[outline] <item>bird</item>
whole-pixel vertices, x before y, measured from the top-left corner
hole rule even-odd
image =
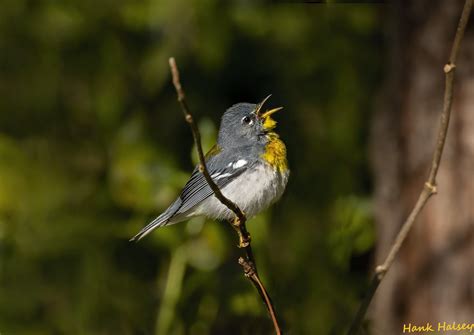
[[[263,106],[271,94],[259,103],[237,103],[226,110],[222,116],[216,144],[205,155],[206,166],[212,179],[220,189],[222,194],[237,205],[245,214],[248,218],[252,218],[278,200],[283,194],[287,184],[290,172],[287,161],[287,152],[286,147],[278,134],[274,131],[277,123],[271,116],[284,107],[275,108],[262,112]],[[199,168],[198,164],[176,200],[161,214],[137,233],[130,241],[138,241],[157,228],[181,222],[197,216],[204,216],[210,219],[231,221],[235,217],[234,213],[217,199]]]

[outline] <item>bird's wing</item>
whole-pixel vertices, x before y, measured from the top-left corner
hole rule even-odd
[[[189,180],[183,189],[178,199],[164,212],[145,227],[135,236],[130,240],[139,240],[156,228],[166,225],[173,222],[173,218],[177,219],[181,214],[185,214],[194,207],[213,194],[212,190],[208,184],[204,176],[199,170],[198,165],[194,170]],[[250,162],[243,159],[230,159],[224,155],[216,155],[209,158],[206,164],[210,175],[213,180],[220,189],[224,188],[228,184],[243,173],[249,166]]]
[[[182,213],[186,212],[213,194],[213,192],[206,180],[204,176],[199,170],[195,170],[193,174],[181,193],[180,198],[182,202],[181,206],[176,213]],[[246,170],[247,166],[242,166],[236,165],[237,160],[220,169],[209,169],[209,174],[218,187],[222,189]]]

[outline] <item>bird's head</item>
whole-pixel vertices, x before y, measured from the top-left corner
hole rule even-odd
[[[261,102],[257,104],[245,103],[239,103],[229,108],[222,117],[218,141],[220,146],[225,147],[229,147],[250,144],[263,138],[275,128],[277,123],[270,115],[282,109],[283,107],[274,108],[269,110],[263,111],[263,104],[269,99],[270,95]]]

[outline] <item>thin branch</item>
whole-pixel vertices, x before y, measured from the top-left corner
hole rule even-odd
[[[441,114],[436,147],[433,156],[429,176],[423,188],[413,209],[406,220],[403,224],[384,262],[376,268],[367,293],[359,308],[353,321],[346,335],[356,335],[361,327],[364,317],[378,287],[387,272],[393,263],[415,220],[431,196],[437,193],[436,178],[440,163],[446,139],[449,123],[451,111],[453,95],[453,84],[457,58],[462,38],[467,25],[473,4],[473,0],[466,0],[464,6],[453,43],[448,63],[444,66],[445,78],[445,87],[443,109]]]
[[[173,57],[169,59],[169,65],[171,70],[173,83],[175,87],[180,105],[185,117],[185,119],[191,128],[199,159],[199,169],[205,178],[218,200],[231,210],[242,221],[247,220],[244,214],[237,205],[223,195],[219,188],[212,179],[205,164],[205,156],[203,152],[200,133],[196,124],[193,119],[186,102],[184,90],[182,88],[180,81],[179,73],[175,59]]]
[[[272,320],[275,330],[276,334],[282,334],[279,326],[277,317],[274,310],[272,301],[266,290],[257,273],[255,263],[252,265],[247,261],[240,257],[238,261],[241,266],[243,267],[245,276],[251,280],[251,281],[257,289],[259,293],[264,301],[266,306],[270,306],[273,308],[268,308],[268,311]]]
[[[273,323],[276,334],[280,335],[281,331],[273,304],[269,295],[265,287],[259,278],[256,264],[251,246],[251,239],[246,227],[247,218],[243,211],[233,202],[222,194],[222,193],[211,177],[207,168],[201,142],[200,132],[191,114],[185,98],[185,94],[180,81],[179,72],[175,59],[172,56],[169,60],[169,64],[172,76],[172,80],[177,94],[177,99],[180,104],[183,113],[185,117],[186,122],[190,125],[199,159],[199,170],[204,176],[208,184],[219,201],[235,214],[235,218],[231,224],[236,231],[239,237],[239,247],[245,249],[247,259],[239,258],[239,263],[243,268],[244,274],[250,280],[257,290],[261,297],[268,311]]]

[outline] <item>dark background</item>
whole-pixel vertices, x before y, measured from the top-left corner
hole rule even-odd
[[[52,1],[4,0],[0,12],[0,328],[1,334],[265,334],[272,330],[264,306],[236,262],[239,255],[233,230],[225,224],[197,219],[158,230],[137,245],[127,240],[159,213],[176,197],[196,162],[191,135],[177,103],[168,68],[168,57],[176,57],[189,103],[202,132],[205,150],[213,144],[222,112],[236,102],[257,102],[272,92],[268,107],[285,106],[277,116],[279,133],[287,145],[291,175],[287,190],[280,202],[248,223],[261,273],[288,334],[340,334],[349,323],[367,282],[375,239],[371,194],[373,186],[369,169],[368,144],[370,121],[382,77],[386,42],[383,4],[328,5],[279,3],[263,5],[249,1],[156,1],[152,0]]]

